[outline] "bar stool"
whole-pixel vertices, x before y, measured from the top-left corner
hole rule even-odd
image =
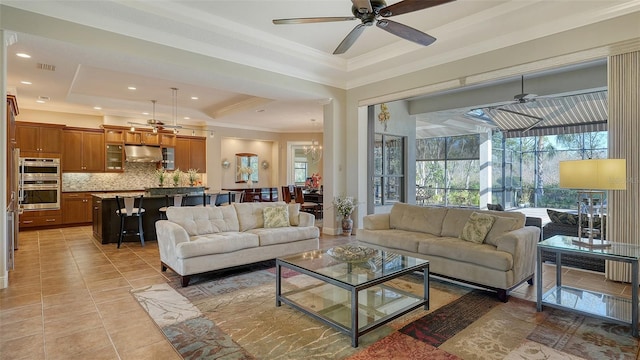
[[[140,196],[124,197],[116,196],[116,200],[117,208],[116,213],[120,218],[120,231],[117,249],[121,246],[124,236],[133,235],[139,236],[142,246],[144,246],[144,237],[142,217],[145,212],[144,207],[142,209],[143,195],[138,195]],[[138,218],[138,230],[126,230],[125,226],[126,224],[125,220],[134,217]],[[135,206],[137,201],[137,207]]]
[[[170,206],[175,206],[179,207],[183,205],[184,205],[185,198],[183,194],[176,194],[172,196],[172,197],[168,195],[165,195],[165,206],[162,207],[157,210],[160,212],[160,219],[167,219],[166,214],[167,208]],[[173,202],[171,204],[171,198],[173,198]]]

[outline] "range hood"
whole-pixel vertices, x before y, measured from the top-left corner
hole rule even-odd
[[[158,162],[162,161],[162,153],[160,147],[147,146],[129,145],[125,145],[125,153],[127,162]]]

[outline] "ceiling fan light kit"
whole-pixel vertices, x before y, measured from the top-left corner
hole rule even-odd
[[[361,20],[361,24],[358,24],[342,41],[334,51],[333,54],[343,54],[353,45],[364,30],[366,26],[371,26],[375,23],[377,27],[397,36],[424,46],[427,46],[436,41],[436,38],[421,31],[403,24],[390,20],[384,18],[408,13],[451,2],[456,0],[436,0],[426,1],[406,0],[387,6],[385,0],[352,0],[353,5],[352,8],[353,17],[322,17],[279,19],[274,19],[273,23],[277,25],[284,24],[297,24],[327,22]]]

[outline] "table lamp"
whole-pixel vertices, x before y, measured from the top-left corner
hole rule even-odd
[[[606,209],[603,202],[605,190],[626,190],[626,159],[590,159],[586,160],[560,161],[560,188],[578,189],[578,238],[573,242],[579,246],[598,247],[605,247],[610,245],[605,239],[605,231]],[[594,216],[594,209],[598,202],[600,203],[602,217],[600,230],[593,228]],[[588,227],[583,229],[581,205],[583,200],[587,206],[588,214]],[[594,238],[594,234],[601,234],[600,240]],[[587,235],[586,240],[582,235]]]

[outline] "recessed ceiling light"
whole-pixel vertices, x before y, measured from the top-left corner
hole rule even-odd
[[[28,54],[24,53],[18,53],[16,54],[18,57],[25,58],[30,58],[32,57]]]
[[[40,100],[36,100],[36,102],[42,104],[46,103],[46,101],[42,100],[38,99]]]
[[[149,112],[143,112],[142,115],[149,115]]]
[[[189,120],[191,118],[189,117],[184,117],[183,119],[185,120]]]
[[[94,106],[93,109],[97,110],[101,110],[102,108],[99,106]]]
[[[136,87],[132,86],[128,86],[128,90],[136,90]]]
[[[32,82],[28,81],[22,81],[19,83],[26,85],[32,85]]]
[[[191,99],[193,100],[197,100],[200,99],[196,96],[192,96]]]

